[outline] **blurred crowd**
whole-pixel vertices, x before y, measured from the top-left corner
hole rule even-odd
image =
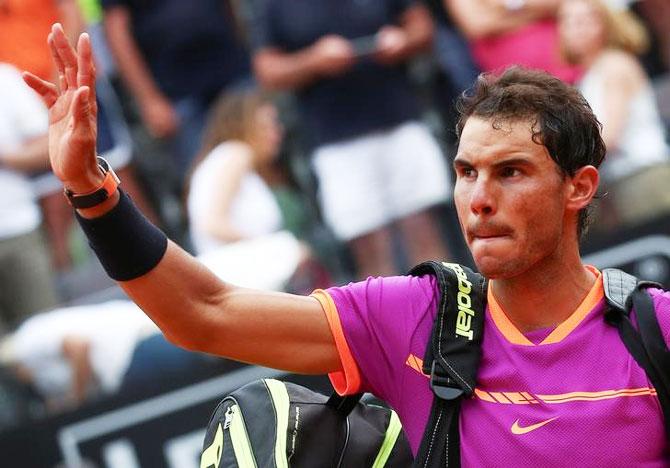
[[[98,72],[98,152],[115,168],[124,188],[150,219],[226,281],[245,286],[301,293],[349,280],[401,273],[422,260],[457,258],[459,230],[450,201],[453,179],[450,169],[456,142],[454,101],[483,72],[498,72],[513,65],[542,69],[578,87],[601,122],[609,154],[602,168],[603,194],[597,205],[595,231],[644,222],[670,209],[668,133],[670,128],[670,2],[661,0],[207,0],[0,0],[0,363],[0,430],[36,415],[52,414],[116,392],[128,392],[195,367],[209,365],[213,359],[179,350],[166,341],[142,312],[113,288],[88,249],[58,181],[48,171],[47,110],[21,80],[22,69],[59,82],[45,42],[51,24],[59,21],[72,41],[84,30],[92,36]],[[11,402],[31,400],[23,413]]]

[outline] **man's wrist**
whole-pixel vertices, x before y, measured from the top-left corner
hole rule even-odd
[[[82,177],[72,181],[67,181],[63,183],[64,189],[78,195],[83,194],[91,193],[101,186],[105,178],[105,174],[100,169],[97,165],[94,171],[89,173]]]
[[[112,210],[118,203],[120,198],[120,193],[118,189],[111,196],[102,202],[94,206],[89,208],[79,209],[77,211],[81,217],[88,219],[96,218],[101,216]]]
[[[84,210],[96,207],[109,199],[116,194],[120,180],[107,161],[103,158],[97,157],[98,176],[93,178],[88,178],[86,184],[77,184],[78,188],[82,190],[87,187],[91,188],[85,192],[75,192],[66,185],[64,193],[70,205],[79,210]],[[93,184],[93,188],[89,187]]]

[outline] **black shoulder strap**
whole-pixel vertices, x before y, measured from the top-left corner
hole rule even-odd
[[[607,322],[616,327],[622,340],[636,362],[643,368],[655,388],[664,416],[667,441],[670,445],[670,354],[659,326],[652,298],[645,290],[650,287],[662,287],[656,283],[638,280],[637,278],[622,271],[614,269],[604,269],[603,274],[604,291],[609,307],[605,317]],[[631,308],[635,310],[638,328],[633,325],[630,319]]]
[[[481,342],[483,334],[484,310],[486,299],[486,283],[483,277],[469,269],[458,264],[431,262],[425,262],[411,270],[410,274],[417,276],[428,274],[434,275],[438,281],[440,292],[440,300],[430,342],[427,347],[424,358],[423,371],[430,376],[430,385],[435,395],[429,419],[414,465],[422,468],[442,466],[455,467],[460,466],[460,450],[458,421],[461,399],[473,395],[476,383],[476,376],[481,356]]]
[[[364,393],[360,393],[352,395],[342,396],[334,392],[333,392],[327,401],[326,405],[332,408],[339,414],[344,417],[348,416],[353,410],[361,399]]]

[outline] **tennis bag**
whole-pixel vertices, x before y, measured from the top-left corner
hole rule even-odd
[[[386,407],[361,401],[362,395],[343,397],[333,394],[330,398],[296,384],[270,379],[263,379],[251,382],[225,397],[215,409],[207,428],[200,468],[222,468],[237,467],[244,468],[358,467],[407,467],[412,465],[412,455],[397,414]]]

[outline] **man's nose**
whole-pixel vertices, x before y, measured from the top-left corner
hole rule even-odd
[[[496,201],[495,188],[489,178],[485,177],[479,177],[475,182],[472,190],[470,203],[472,213],[480,215],[490,215],[494,213],[497,205]]]

